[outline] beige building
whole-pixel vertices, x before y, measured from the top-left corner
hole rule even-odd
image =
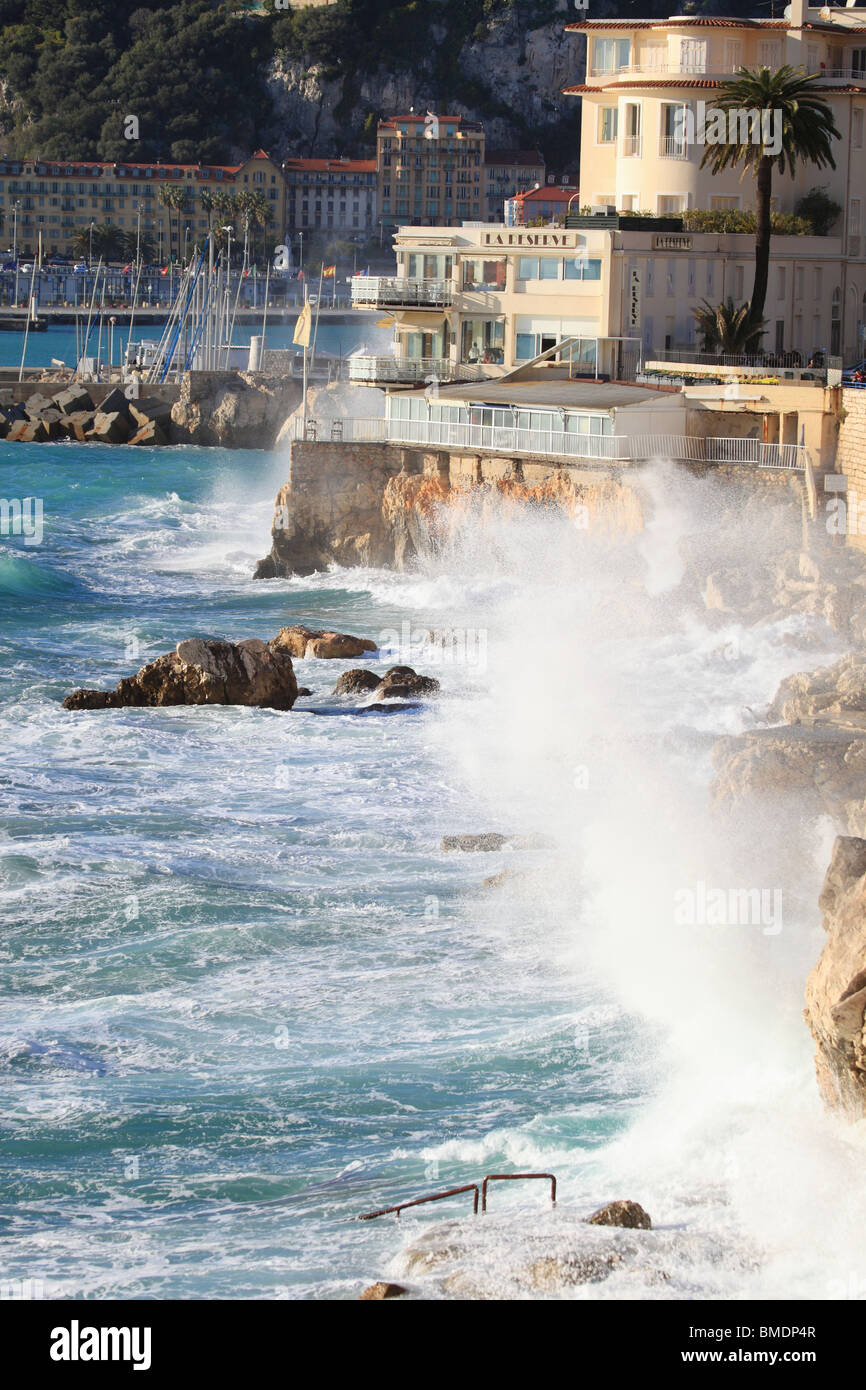
[[[74,239],[93,224],[113,224],[126,232],[147,234],[154,242],[159,260],[183,259],[192,246],[203,242],[209,221],[200,196],[205,191],[260,191],[272,205],[273,219],[268,235],[281,242],[285,229],[284,175],[263,150],[257,150],[246,162],[230,166],[48,160],[0,161],[0,206],[5,244],[11,248],[15,241],[19,255],[32,257],[38,251],[40,232],[43,254],[71,256]],[[158,198],[161,185],[183,189],[187,197],[183,211],[164,206]]]
[[[751,235],[669,232],[630,218],[573,217],[579,226],[528,228],[483,224],[453,228],[401,227],[395,239],[397,277],[354,277],[352,288],[355,307],[388,310],[394,319],[395,356],[355,356],[349,363],[355,380],[412,381],[434,377],[454,380],[467,375],[502,376],[572,339],[565,353],[577,374],[633,375],[639,361],[663,352],[696,352],[698,345],[692,310],[705,299],[746,298],[751,282],[755,241]],[[840,332],[846,264],[840,237],[776,237],[767,302],[771,350],[799,352],[804,365],[818,348],[827,352]],[[862,295],[854,318],[855,340],[866,318]]]
[[[585,20],[566,27],[586,41],[586,80],[565,90],[582,100],[580,204],[666,216],[692,209],[720,210],[754,208],[754,181],[732,169],[717,175],[700,166],[705,147],[696,137],[719,84],[741,68],[792,66],[820,75],[822,92],[842,136],[835,151],[836,170],[801,164],[792,178],[774,174],[774,208],[793,213],[798,199],[814,187],[824,187],[843,210],[831,238],[774,239],[768,347],[806,350],[825,345],[832,353],[862,356],[866,297],[866,184],[863,177],[866,112],[866,13],[849,8],[811,7],[794,0],[783,19],[738,19],[718,17],[673,17],[667,20]],[[751,273],[740,274],[740,238],[715,239],[713,249],[724,257],[701,296],[748,298]],[[656,345],[683,344],[684,315],[658,303],[650,313]],[[657,264],[664,285],[680,257],[671,257],[671,266]],[[705,239],[693,236],[690,249],[697,251]]]

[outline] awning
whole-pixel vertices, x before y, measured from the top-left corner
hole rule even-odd
[[[404,311],[396,308],[393,312],[397,320],[396,327],[398,331],[405,329],[419,329],[431,332],[435,331],[442,327],[445,322],[445,315],[440,311]]]

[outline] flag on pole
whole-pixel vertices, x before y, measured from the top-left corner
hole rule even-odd
[[[336,265],[335,264],[323,268],[322,273],[322,278],[334,278],[336,273]]]
[[[376,321],[376,327],[386,328],[394,327],[395,320],[393,317],[387,317]]]
[[[163,278],[168,274],[169,266],[167,265],[162,268],[160,273]]]
[[[309,346],[312,320],[310,305],[307,301],[303,307],[296,322],[293,335],[293,343],[305,347]]]

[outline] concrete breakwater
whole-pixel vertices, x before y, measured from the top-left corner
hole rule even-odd
[[[71,382],[68,377],[9,383],[0,388],[0,437],[12,442],[45,442],[67,438],[81,442],[145,445],[187,444],[271,449],[287,416],[298,406],[301,388],[292,378],[264,373],[224,371],[185,373],[180,383],[136,383],[129,385]]]

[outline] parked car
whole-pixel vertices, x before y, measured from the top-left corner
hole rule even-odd
[[[24,264],[20,266],[19,273],[23,275],[30,275],[33,273],[34,267],[33,265]]]
[[[866,386],[866,360],[865,360],[844,369],[842,376],[843,385],[848,386]]]
[[[75,274],[86,273],[88,269],[87,263],[82,261],[74,263],[73,271]]]

